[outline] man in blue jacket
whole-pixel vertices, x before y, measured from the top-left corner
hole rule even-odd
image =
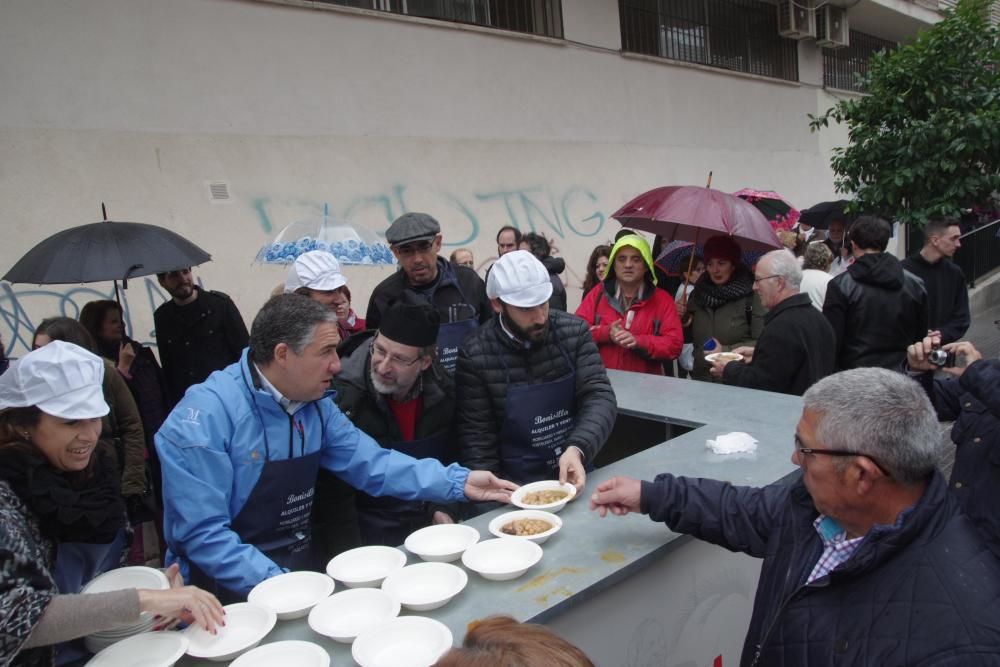
[[[616,477],[598,486],[590,505],[602,515],[642,512],[678,531],[764,560],[741,660],[741,666],[925,665],[1000,665],[1000,565],[935,469],[938,430],[933,408],[918,384],[901,373],[866,367],[836,374],[818,382],[803,395],[804,410],[796,431],[792,459],[801,469],[801,476],[791,484],[778,483],[762,488],[736,487],[720,481],[659,475],[654,483]]]
[[[168,546],[167,563],[179,562],[186,579],[227,599],[242,598],[259,582],[286,571],[310,568],[314,560],[310,547],[310,513],[317,474],[321,466],[368,494],[447,503],[459,501],[507,501],[515,485],[484,471],[472,471],[455,464],[446,467],[434,459],[417,459],[380,446],[351,423],[330,399],[329,383],[341,366],[335,349],[339,341],[335,313],[304,296],[289,294],[271,298],[253,321],[249,344],[240,361],[212,374],[205,382],[190,389],[155,436],[164,476],[164,529]]]

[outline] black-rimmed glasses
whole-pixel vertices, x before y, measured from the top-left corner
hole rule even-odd
[[[767,280],[773,278],[781,277],[782,276],[775,274],[771,275],[757,278],[756,276],[753,282],[755,285],[765,280]]]
[[[851,457],[862,456],[871,460],[882,473],[887,477],[893,477],[875,458],[868,454],[844,450],[806,447],[803,442],[796,433],[794,439],[796,448],[799,453],[804,455],[811,454],[822,454],[830,456],[843,457]]]

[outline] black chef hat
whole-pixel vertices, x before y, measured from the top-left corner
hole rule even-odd
[[[440,317],[436,309],[428,304],[410,305],[412,304],[397,303],[390,307],[383,317],[379,327],[380,334],[395,342],[416,347],[424,347],[436,344],[439,329]]]

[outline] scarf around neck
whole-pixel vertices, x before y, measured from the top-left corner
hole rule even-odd
[[[722,285],[716,285],[711,279],[707,272],[702,275],[691,294],[690,298],[707,308],[715,309],[727,303],[748,297],[753,294],[753,274],[744,267],[740,266],[734,272],[730,280]]]

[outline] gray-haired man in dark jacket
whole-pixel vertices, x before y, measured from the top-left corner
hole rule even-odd
[[[617,477],[599,485],[590,503],[602,515],[642,512],[676,530],[764,560],[741,660],[742,667],[864,665],[978,666],[1000,665],[1000,565],[935,468],[938,431],[933,408],[918,383],[902,374],[877,367],[844,371],[821,380],[805,393],[803,414],[797,428],[792,461],[801,467],[801,478],[790,484],[777,483],[763,488],[737,487],[721,481],[660,475],[653,483]]]

